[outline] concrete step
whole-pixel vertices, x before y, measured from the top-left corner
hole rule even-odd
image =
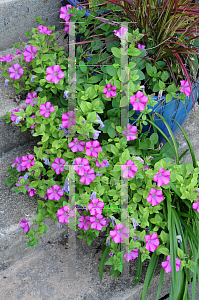
[[[34,20],[37,16],[42,16],[41,22],[48,19],[46,25],[49,26],[55,26],[55,30],[59,30],[64,28],[64,23],[60,23],[61,19],[59,18],[60,10],[62,5],[60,0],[33,0],[35,1],[27,0],[22,0],[18,1],[14,0],[0,0],[0,16],[1,14],[0,23],[0,51],[5,50],[12,47],[12,45],[18,41],[18,37],[22,38],[22,40],[27,41],[27,37],[23,31],[30,31],[34,27],[38,25]]]
[[[36,138],[31,135],[30,131],[21,132],[21,128],[14,125],[8,124],[6,122],[2,117],[2,116],[6,115],[6,112],[11,112],[11,111],[20,107],[26,108],[25,100],[23,100],[18,103],[15,100],[15,89],[10,82],[6,88],[4,85],[6,77],[1,75],[5,71],[0,68],[0,157],[1,156],[8,151],[10,151],[15,148],[23,145],[31,141],[35,140],[39,141],[40,137]],[[56,31],[56,42],[59,47],[64,46],[66,50],[67,39],[64,39],[65,33],[61,35],[64,30]],[[0,57],[8,54],[15,55],[16,49],[10,48],[0,52]],[[19,63],[19,55],[13,58],[12,63]],[[28,66],[27,62],[24,66]]]

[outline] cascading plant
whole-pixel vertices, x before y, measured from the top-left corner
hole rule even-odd
[[[38,28],[32,29],[33,41],[28,42],[22,56],[22,62],[27,61],[35,72],[29,72],[21,66],[9,66],[8,76],[14,79],[19,92],[19,78],[25,81],[25,89],[29,91],[26,101],[27,109],[20,108],[5,115],[6,123],[12,122],[23,131],[31,129],[33,136],[42,136],[41,141],[34,148],[34,155],[29,153],[25,156],[17,157],[9,169],[10,177],[5,181],[9,186],[15,184],[12,190],[38,196],[38,207],[36,219],[31,221],[23,218],[20,224],[27,236],[28,241],[26,248],[40,244],[38,237],[47,232],[48,226],[42,222],[48,217],[59,223],[67,223],[70,228],[78,228],[81,234],[79,238],[86,238],[89,246],[102,230],[106,232],[99,269],[100,278],[102,279],[104,264],[113,266],[110,273],[115,279],[122,271],[125,263],[137,259],[138,265],[135,286],[138,282],[141,274],[142,264],[146,259],[150,260],[141,299],[146,299],[146,294],[156,268],[160,253],[164,255],[157,298],[160,294],[164,273],[172,272],[171,294],[175,300],[188,292],[186,287],[191,280],[190,270],[194,273],[194,285],[198,277],[198,243],[199,197],[197,193],[198,185],[199,161],[195,161],[192,147],[187,139],[193,159],[193,164],[179,164],[178,146],[174,138],[170,141],[160,150],[157,133],[142,133],[142,126],[149,123],[159,130],[147,117],[151,110],[146,107],[156,103],[135,82],[138,78],[134,61],[140,54],[140,50],[135,47],[138,32],[128,33],[129,51],[129,96],[133,109],[128,116],[135,124],[120,125],[120,111],[130,103],[120,99],[121,83],[125,84],[128,68],[120,71],[117,65],[118,60],[122,55],[122,51],[115,47],[110,48],[115,60],[113,67],[101,67],[100,79],[96,82],[92,82],[87,66],[76,66],[77,82],[76,105],[73,110],[68,110],[67,105],[72,106],[70,90],[66,91],[67,82],[66,77],[67,63],[63,52],[57,48],[49,50],[44,41],[50,39],[52,29],[39,24]],[[120,194],[123,185],[125,179],[128,196],[127,208],[124,208]],[[39,83],[43,89],[38,96],[34,94]],[[135,111],[141,111],[137,121],[131,117]],[[64,94],[64,107],[60,107],[58,99],[62,99]],[[50,95],[57,92],[59,96],[56,100]],[[188,254],[187,245],[188,241],[190,245],[190,253]],[[120,29],[115,35],[122,37]],[[2,58],[5,62],[13,58]],[[105,263],[108,253],[110,258]],[[177,163],[173,162],[176,155]],[[194,261],[190,260],[193,253]],[[4,69],[7,63],[2,63]],[[30,228],[37,225],[37,229]]]

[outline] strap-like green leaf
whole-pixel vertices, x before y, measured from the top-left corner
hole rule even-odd
[[[155,271],[158,261],[159,256],[154,252],[150,260],[149,267],[148,265],[147,273],[145,279],[143,290],[141,298],[141,300],[145,300],[146,298],[147,291],[151,282],[152,279],[155,272]]]
[[[110,246],[106,247],[102,255],[99,266],[99,270],[100,280],[102,280],[103,274],[104,264],[107,256],[110,250]]]
[[[137,266],[136,277],[134,287],[136,286],[139,281],[141,275],[142,269],[141,253],[140,251],[139,251],[137,262]]]
[[[172,131],[170,127],[164,117],[160,115],[160,114],[156,112],[155,114],[159,116],[163,121],[167,128],[172,139],[175,149],[176,157],[176,161],[178,165],[179,163],[179,155],[176,141]]]
[[[193,148],[189,139],[186,133],[183,128],[179,125],[179,123],[174,120],[175,122],[179,127],[187,142],[192,158],[194,168],[195,168],[197,167],[196,160]]]

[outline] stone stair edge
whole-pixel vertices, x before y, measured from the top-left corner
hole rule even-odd
[[[30,130],[26,130],[25,132],[21,132],[21,127],[14,126],[14,123],[11,127],[11,123],[7,123],[3,116],[6,116],[6,112],[10,112],[15,109],[22,107],[25,109],[27,106],[24,99],[18,103],[13,101],[16,95],[15,91],[16,89],[10,84],[6,87],[4,85],[6,77],[1,75],[4,71],[0,68],[0,157],[7,152],[17,147],[25,144],[29,142],[34,140],[38,140],[38,138],[32,136]],[[63,46],[67,44],[67,42],[64,38],[64,33],[60,38],[60,36],[64,29],[55,31],[56,35],[56,40],[59,36],[59,39],[56,42],[58,46]],[[0,57],[8,54],[15,55],[17,49],[10,48],[0,52]],[[14,57],[12,61],[15,63],[19,63],[19,57]]]
[[[36,0],[33,1],[29,0],[22,0],[18,1],[14,0],[0,0],[0,9],[1,13],[0,24],[1,31],[0,32],[0,51],[5,49],[10,48],[15,41],[17,37],[21,37],[23,40],[27,41],[27,37],[24,32],[24,28],[26,32],[32,29],[30,28],[37,26],[35,19],[36,17],[41,16],[41,21],[45,21],[47,19],[46,25],[51,26],[55,25],[55,29],[58,30],[64,26],[59,17],[60,9],[62,6],[61,0],[42,0],[44,1]]]

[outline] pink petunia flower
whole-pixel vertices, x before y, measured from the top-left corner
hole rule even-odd
[[[33,107],[36,103],[35,102],[35,98],[37,98],[37,96],[36,92],[32,92],[34,93],[28,93],[25,103],[28,105],[32,104]]]
[[[181,82],[180,80],[181,86],[180,92],[184,93],[186,96],[190,96],[191,91],[188,81],[186,81],[182,80]]]
[[[52,82],[56,84],[64,77],[64,74],[59,65],[53,65],[52,67],[48,67],[46,70],[47,76],[46,74],[46,79],[48,82]]]
[[[192,204],[192,208],[196,210],[197,210],[198,214],[199,212],[199,199],[198,201]],[[199,198],[199,196],[196,197]]]
[[[54,106],[51,106],[51,102],[47,102],[44,104],[40,105],[40,109],[39,114],[44,116],[46,118],[50,116],[51,112],[55,111],[55,110]]]
[[[161,263],[161,265],[164,269],[166,273],[170,273],[172,272],[171,268],[170,255],[168,255],[167,258],[167,260]],[[176,272],[178,272],[180,270],[181,260],[177,258],[176,259]]]
[[[122,177],[127,178],[127,177],[134,178],[136,172],[138,171],[138,168],[135,164],[134,166],[134,162],[132,160],[128,160],[125,165],[121,165],[122,171],[123,169],[123,173]]]
[[[90,228],[87,226],[90,225],[90,216],[83,216],[83,215],[77,220],[81,223],[77,225],[79,226],[78,227],[81,229],[85,230],[89,230]]]
[[[88,185],[93,181],[96,179],[94,178],[96,178],[94,169],[88,169],[90,170],[86,170],[85,174],[81,177],[80,182],[85,184]]]
[[[124,237],[128,238],[129,233],[130,235],[130,230],[121,223],[120,223],[116,225],[114,230],[110,231],[110,236],[112,237],[114,242],[116,243],[120,243],[125,241]]]
[[[65,161],[64,159],[60,158],[57,157],[52,164],[52,167],[57,175],[61,174],[60,173],[64,171],[64,167]]]
[[[103,92],[106,96],[106,98],[116,97],[115,96],[117,95],[116,90],[116,86],[112,86],[111,83],[107,83],[109,84],[106,84],[106,86],[103,90]]]
[[[25,234],[27,232],[30,231],[30,226],[31,224],[29,220],[25,220],[24,217],[20,223],[20,226],[24,231]]]
[[[127,130],[122,131],[122,135],[123,134],[127,137],[127,141],[134,140],[137,138],[137,128],[136,126],[132,126],[129,124],[127,124]]]
[[[133,110],[138,111],[143,111],[145,108],[145,106],[148,101],[148,97],[144,95],[141,91],[138,91],[135,95],[130,97],[130,102],[133,106]]]
[[[134,249],[136,250],[131,250],[131,252],[130,253],[126,252],[124,255],[124,259],[128,262],[133,259],[136,259],[138,256],[139,249]]]
[[[59,201],[61,197],[62,197],[64,193],[62,189],[57,185],[53,185],[51,188],[47,189],[47,191],[48,199],[53,200]]]
[[[91,228],[93,229],[100,230],[106,225],[106,221],[103,217],[103,215],[99,214],[96,215],[92,217],[90,217]]]
[[[155,206],[164,200],[164,197],[162,195],[162,190],[159,190],[152,188],[149,193],[149,196],[146,198],[147,202],[151,203],[153,207],[154,206]]]
[[[30,62],[35,58],[37,51],[38,53],[37,47],[30,45],[28,45],[23,53],[24,57],[24,59],[26,62]]]
[[[40,33],[46,34],[50,36],[52,32],[52,31],[47,28],[46,26],[40,25],[38,26],[39,32]]]
[[[92,156],[97,158],[98,156],[98,154],[100,150],[103,151],[101,146],[100,145],[99,141],[90,141],[86,143],[86,150],[85,154],[88,156]]]
[[[37,123],[35,121],[35,124],[30,126],[31,129],[35,129],[34,128]],[[35,117],[35,116],[34,114],[33,116],[30,117],[34,119]]]
[[[15,64],[9,68],[9,77],[12,79],[17,80],[23,75],[24,71],[22,67],[17,63]]]
[[[84,159],[80,157],[79,157],[75,159],[75,166],[74,164],[73,168],[77,173],[78,175],[83,176],[86,172],[86,171],[90,169],[89,161],[86,159]]]
[[[16,49],[16,55],[21,55],[22,53],[22,51],[18,49]]]
[[[153,235],[147,235],[145,236],[146,246],[145,248],[149,251],[154,252],[159,245],[159,241],[158,236],[156,233],[151,234]]]
[[[10,54],[0,57],[0,61],[3,62],[3,61],[10,62],[12,61],[12,59],[14,56]]]
[[[170,177],[169,176],[171,175],[169,170],[166,171],[162,168],[160,168],[158,173],[154,175],[153,179],[156,183],[157,181],[157,186],[160,187],[163,185],[167,185],[170,181]]]
[[[21,165],[22,159],[22,158],[17,156],[14,161],[12,165],[11,165],[13,169],[17,163],[17,168],[16,168],[18,172],[23,171],[27,170],[26,169],[26,167],[24,167]]]
[[[138,48],[139,50],[144,49],[145,49],[146,46],[144,45],[138,44]],[[146,55],[148,55],[148,52],[146,50]]]
[[[74,111],[69,111],[66,113],[62,114],[62,126],[65,128],[69,128],[73,125],[78,124],[75,121],[76,117]]]
[[[70,33],[72,26],[72,24],[71,19],[70,21],[69,19],[65,25],[64,31],[68,34]]]
[[[70,150],[73,152],[82,152],[84,151],[86,142],[84,141],[79,141],[78,138],[74,138],[74,141],[73,141],[69,143],[68,142],[68,147],[72,149]]]
[[[102,210],[104,206],[104,202],[101,201],[97,198],[93,198],[91,202],[87,207],[87,208],[90,212],[91,215],[101,214],[102,212]]]
[[[18,116],[15,115],[14,112],[20,112],[20,109],[24,110],[24,108],[20,107],[19,108],[12,111],[11,116],[11,121],[16,121],[16,120]]]
[[[124,27],[122,27],[118,30],[114,30],[114,35],[118,36],[121,40],[122,37],[124,39],[125,36],[127,31],[128,31],[128,29]]]
[[[69,207],[69,205],[67,206],[62,207],[64,208],[58,209],[57,213],[57,217],[58,217],[60,223],[68,223],[68,224],[70,223],[69,218],[70,217],[74,217],[74,211],[70,209],[72,208]]]
[[[74,15],[73,14],[69,14],[68,9],[68,8],[72,8],[72,6],[70,5],[65,5],[67,6],[61,7],[60,12],[60,18],[64,19],[66,22],[69,21],[70,17]]]
[[[107,161],[106,159],[104,160],[103,161],[101,165],[100,165],[98,161],[97,159],[96,161],[96,166],[98,167],[102,167],[103,169],[106,165]]]
[[[34,167],[35,162],[34,160],[34,156],[29,154],[28,156],[22,156],[22,162],[21,164],[22,166],[28,168],[26,169],[30,169],[33,165]]]
[[[36,194],[36,190],[33,188],[28,191],[29,195],[30,196],[34,196],[32,195]]]

